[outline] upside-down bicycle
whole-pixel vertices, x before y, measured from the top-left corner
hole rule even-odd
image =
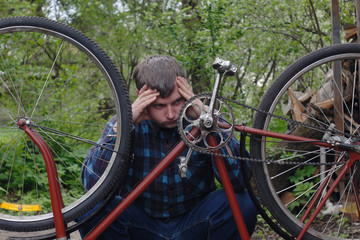
[[[131,126],[131,115],[130,102],[124,81],[113,63],[101,48],[83,34],[70,27],[47,19],[32,17],[15,17],[0,20],[0,127],[0,228],[15,232],[29,232],[56,229],[45,235],[38,233],[32,238],[53,238],[64,239],[81,224],[76,220],[105,198],[105,205],[117,191],[126,176]],[[179,132],[183,139],[158,165],[90,235],[89,239],[96,236],[142,192],[177,156],[186,147],[214,155],[242,238],[249,239],[242,221],[241,213],[232,197],[233,192],[227,177],[218,149],[228,142],[220,136],[222,132],[241,134],[240,138],[250,138],[250,158],[245,154],[233,159],[240,162],[251,161],[251,169],[260,202],[264,204],[274,219],[271,223],[283,238],[326,239],[360,239],[359,217],[360,209],[359,191],[360,129],[360,102],[359,75],[360,44],[343,44],[329,47],[313,52],[295,62],[280,75],[264,95],[258,109],[234,100],[218,96],[217,92],[222,76],[235,73],[235,67],[229,62],[217,58],[213,65],[218,72],[213,93],[196,95],[185,103],[178,120]],[[85,192],[82,186],[80,174],[83,161],[91,146],[98,145],[97,141],[108,119],[117,114],[118,129],[112,155],[107,168],[94,187]],[[235,106],[257,111],[252,127],[236,124],[232,109]],[[199,108],[200,116],[195,119],[187,117],[187,109]],[[186,159],[181,159],[179,174],[186,173]],[[220,117],[225,118],[227,123],[216,121]],[[191,123],[187,126],[183,125],[184,120]],[[329,205],[334,209],[324,208]]]

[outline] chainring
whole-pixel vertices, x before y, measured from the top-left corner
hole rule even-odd
[[[208,93],[203,93],[195,95],[186,102],[180,111],[178,121],[178,131],[183,141],[191,148],[197,151],[207,153],[222,148],[232,137],[235,124],[235,118],[231,107],[219,96],[217,96],[212,116],[213,122],[211,127],[206,127],[204,123],[206,115],[210,115],[208,105],[210,102],[212,94]],[[199,128],[200,132],[199,136],[186,137],[190,134],[190,130],[195,127]],[[208,137],[210,134],[214,134],[218,144],[215,146],[209,144]],[[218,122],[226,123],[219,126]]]

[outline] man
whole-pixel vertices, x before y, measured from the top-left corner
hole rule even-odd
[[[178,160],[174,161],[139,197],[102,235],[102,239],[211,239],[240,239],[224,190],[216,190],[215,179],[218,175],[211,155],[194,152],[188,164],[188,169],[186,177],[179,175]],[[123,187],[123,192],[129,191],[146,176],[180,139],[177,129],[177,119],[180,111],[186,100],[194,95],[185,77],[184,71],[178,62],[169,56],[155,55],[141,62],[134,71],[134,77],[137,89],[138,97],[132,105],[134,132],[133,160],[130,165],[127,179]],[[231,180],[236,192],[236,196],[250,235],[255,227],[257,211],[244,188],[244,181],[242,177],[240,165],[235,159],[224,159]],[[105,150],[94,146],[85,161],[82,176],[85,188],[90,189],[96,181],[92,173],[93,171],[101,173],[103,160],[107,155]],[[100,141],[101,144],[107,144],[109,140],[107,136],[116,133],[116,119],[114,116],[109,122]],[[238,154],[240,145],[234,136],[222,150],[226,154]],[[80,230],[83,237],[98,220],[95,220]],[[110,209],[121,201],[121,197],[117,197],[108,208]],[[186,156],[188,148],[181,155]]]

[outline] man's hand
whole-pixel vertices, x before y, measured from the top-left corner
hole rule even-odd
[[[177,75],[176,81],[180,94],[184,97],[186,101],[191,98],[194,94],[189,83],[188,82],[185,78],[178,76]]]
[[[176,80],[180,94],[183,96],[186,101],[190,99],[190,98],[194,96],[194,94],[192,90],[190,85],[186,79],[179,76],[178,75]],[[201,109],[203,105],[201,101],[200,100],[196,100],[194,103],[198,105],[198,107],[193,107],[186,113],[188,114],[193,118],[195,119],[199,117],[201,113]]]
[[[159,95],[159,91],[150,88],[146,85],[144,85],[140,90],[138,93],[138,98],[136,99],[132,105],[132,109],[133,121],[134,124],[137,124],[142,121],[150,119],[146,111],[146,107],[153,103]]]

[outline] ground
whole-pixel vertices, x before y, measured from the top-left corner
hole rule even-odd
[[[255,230],[252,236],[251,235],[251,240],[278,240],[282,239],[276,232],[271,229],[261,217],[258,217],[258,222],[256,226]]]
[[[0,230],[0,240],[5,240],[12,236],[11,233],[12,232],[3,231],[5,230]],[[70,236],[70,239],[73,240],[81,240],[81,239],[80,235],[78,231],[73,232]],[[25,235],[24,233],[22,237],[26,237],[31,236],[29,235],[33,233],[26,233]]]

